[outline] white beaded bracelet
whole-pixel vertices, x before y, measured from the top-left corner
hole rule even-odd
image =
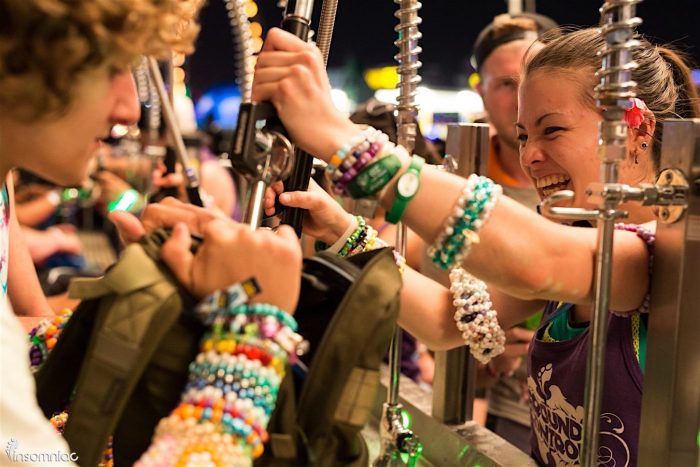
[[[451,285],[450,289],[454,297],[453,303],[456,308],[454,318],[465,342],[474,358],[485,364],[492,358],[502,353],[505,349],[505,335],[497,320],[497,312],[492,309],[492,303],[485,283],[471,275],[461,268],[454,268],[450,273]]]

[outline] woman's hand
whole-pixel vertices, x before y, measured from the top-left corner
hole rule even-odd
[[[264,204],[265,214],[270,215],[274,214],[275,195],[279,195],[280,203],[285,206],[306,209],[308,213],[304,218],[303,229],[305,233],[330,245],[343,235],[353,220],[353,216],[345,211],[337,202],[314,181],[310,180],[308,191],[282,192],[283,186],[282,182],[275,183],[266,193]]]
[[[207,223],[203,230],[203,241],[194,255],[190,252],[191,240],[190,231],[185,223],[177,223],[170,238],[166,241],[161,250],[161,257],[181,283],[196,297],[200,299],[217,290],[238,282],[254,277],[261,289],[260,293],[253,298],[253,302],[271,304],[293,314],[299,297],[302,259],[301,249],[295,233],[289,226],[282,226],[275,232],[263,229],[252,232],[247,225],[216,219]]]
[[[351,140],[361,130],[335,108],[330,97],[330,86],[320,51],[315,45],[304,42],[292,34],[275,27],[268,32],[261,52],[257,58],[252,97],[254,101],[271,101],[295,143],[308,152],[327,161],[341,146]]]

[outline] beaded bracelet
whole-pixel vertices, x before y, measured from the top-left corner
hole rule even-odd
[[[351,154],[354,149],[370,136],[379,131],[371,127],[365,129],[358,135],[349,142],[342,145],[330,158],[326,168],[326,173],[332,176]]]
[[[216,465],[250,465],[250,458],[260,458],[264,449],[263,443],[269,438],[266,428],[277,398],[279,385],[284,376],[287,351],[274,339],[284,334],[291,335],[297,324],[292,317],[272,305],[256,304],[222,308],[212,312],[215,316],[210,330],[201,341],[200,352],[190,365],[188,382],[182,394],[180,403],[169,416],[161,420],[157,426],[152,444],[135,466],[172,465],[207,462]],[[275,324],[272,329],[265,326]]]
[[[62,330],[65,326],[72,315],[72,311],[68,309],[64,309],[55,317],[41,320],[29,333],[30,347],[29,355],[32,372],[36,372],[47,358],[49,351],[53,349]]]
[[[333,178],[333,189],[334,193],[339,195],[346,194],[346,189],[348,184],[366,167],[367,167],[380,151],[385,143],[388,141],[388,137],[382,132],[368,138],[360,148],[352,153],[356,160],[352,166],[341,165]]]
[[[458,329],[462,332],[462,336],[472,355],[479,361],[485,364],[492,358],[502,353],[505,349],[505,335],[497,320],[497,312],[492,309],[492,304],[485,283],[471,275],[461,268],[455,268],[450,272],[451,290],[454,297],[453,305],[457,308],[454,316]]]
[[[443,232],[437,237],[435,241],[428,249],[431,260],[443,270],[447,270],[461,263],[468,253],[472,243],[479,243],[478,232],[483,224],[488,218],[498,198],[502,192],[502,188],[487,178],[472,174],[467,180],[465,187],[456,203],[453,215],[448,218]]]
[[[350,245],[347,254],[342,254],[339,256],[351,256],[356,254],[390,246],[387,242],[378,237],[378,233],[375,229],[368,225],[364,226],[364,236],[360,235],[355,243]],[[406,261],[404,257],[395,250],[392,250],[395,262],[400,272],[403,273],[406,265]]]
[[[32,372],[38,371],[55,345],[63,329],[72,315],[72,310],[68,309],[64,309],[56,316],[50,319],[43,319],[29,332],[30,348],[30,368]],[[64,411],[53,414],[49,420],[58,433],[62,435],[69,416],[68,411]],[[113,467],[113,461],[112,438],[110,437],[103,453],[103,457],[98,467]]]
[[[356,216],[358,224],[357,228],[353,232],[348,238],[343,246],[338,253],[340,257],[341,256],[347,256],[348,253],[355,245],[360,239],[360,236],[366,234],[366,222],[364,218],[360,216]]]

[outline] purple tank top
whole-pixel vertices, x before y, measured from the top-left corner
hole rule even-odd
[[[528,356],[528,382],[531,425],[531,447],[533,457],[539,464],[549,466],[567,466],[578,465],[581,442],[586,364],[588,344],[588,329],[572,340],[557,342],[545,342],[540,339],[546,320],[556,309],[556,303],[550,302],[544,312],[542,323],[536,337],[530,344]],[[598,465],[621,467],[636,465],[641,407],[643,375],[635,354],[629,318],[621,317],[610,314],[607,344],[598,459]]]

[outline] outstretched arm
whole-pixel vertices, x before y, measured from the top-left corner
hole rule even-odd
[[[592,283],[597,231],[590,229],[566,227],[544,219],[503,195],[479,235],[481,241],[473,246],[464,263],[465,268],[481,279],[511,295],[524,299],[549,299],[584,304],[592,301]],[[263,51],[258,59],[253,94],[254,100],[271,100],[290,134],[301,148],[327,161],[337,149],[359,135],[361,130],[334,108],[330,100],[328,81],[320,55],[314,47],[281,30],[273,29],[268,34]],[[421,175],[421,189],[408,207],[402,220],[427,242],[432,243],[442,230],[446,220],[451,214],[465,184],[462,178],[426,167]],[[631,232],[615,232],[611,308],[622,311],[635,309],[641,304],[647,289],[647,253],[644,243]],[[396,176],[386,188],[380,200],[383,207],[389,210],[394,200]],[[409,156],[404,152],[400,155],[404,169],[408,166]]]
[[[461,334],[456,325],[453,316],[455,312],[452,293],[443,285],[407,267],[404,272],[403,278],[404,286],[401,292],[401,308],[398,323],[433,350],[443,350],[453,348],[464,344]],[[281,193],[280,202],[284,205],[307,209],[309,213],[304,219],[304,232],[331,245],[346,231],[352,221],[352,216],[348,213],[327,193],[311,180],[308,192]],[[506,329],[512,327],[543,307],[542,301],[528,301],[516,299],[494,288],[490,288],[491,298],[500,323]],[[269,190],[265,200],[265,209],[268,214],[274,213],[274,194]],[[281,182],[273,187],[276,192],[282,191]]]

